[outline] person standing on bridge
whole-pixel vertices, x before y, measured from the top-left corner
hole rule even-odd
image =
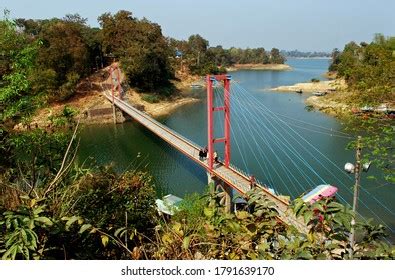
[[[213,156],[215,163],[219,163],[218,158],[218,154],[216,150],[213,154]]]
[[[200,149],[199,152],[199,160],[203,160],[204,158],[204,153],[203,149]]]
[[[254,188],[256,184],[256,180],[254,175],[251,175],[250,178],[250,187],[253,188]]]

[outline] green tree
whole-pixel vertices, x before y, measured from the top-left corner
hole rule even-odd
[[[86,42],[83,37],[80,24],[69,21],[53,20],[43,26],[39,36],[43,43],[43,47],[39,50],[38,62],[43,68],[52,69],[56,72],[58,81],[60,85],[67,81],[67,75],[72,72],[81,76],[85,76],[89,71],[89,50]]]
[[[26,113],[32,112],[35,106],[34,97],[30,92],[31,84],[28,78],[32,73],[34,68],[38,49],[40,42],[29,43],[24,34],[17,32],[15,22],[6,18],[0,22],[0,29],[3,29],[0,33],[0,52],[3,56],[0,62],[0,71],[2,71],[0,78],[0,106],[1,110],[0,117],[3,121],[9,119],[21,117]]]
[[[285,58],[281,55],[279,50],[276,48],[272,48],[272,49],[270,53],[270,63],[277,64],[283,64],[285,62]]]
[[[173,72],[171,68],[169,59],[171,52],[166,40],[163,36],[159,25],[152,23],[145,19],[139,20],[133,18],[132,13],[125,11],[121,11],[113,15],[106,13],[99,17],[99,21],[101,25],[104,50],[108,53],[110,52],[120,59],[122,67],[127,77],[129,84],[144,90],[154,90],[159,87],[169,85],[169,79],[173,77]]]
[[[341,51],[340,53],[339,49],[335,48],[332,52],[331,57],[331,63],[329,67],[329,71],[337,71],[338,64],[340,63],[340,57]]]

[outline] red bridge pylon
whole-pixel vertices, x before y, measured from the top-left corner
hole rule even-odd
[[[209,170],[213,169],[214,160],[213,156],[214,150],[214,144],[220,142],[224,142],[224,165],[229,168],[230,160],[230,106],[230,89],[231,75],[207,75],[206,79],[207,85],[207,95],[208,127],[208,162]],[[215,139],[214,136],[214,112],[223,110],[224,114],[224,137]],[[214,81],[223,82],[224,88],[224,102],[223,106],[218,107],[214,107],[214,102],[213,85]]]

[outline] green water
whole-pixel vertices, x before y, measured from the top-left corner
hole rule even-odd
[[[352,202],[352,175],[345,174],[342,170],[345,163],[354,161],[354,152],[345,150],[349,139],[333,136],[314,127],[298,122],[299,127],[293,126],[288,128],[285,123],[296,124],[289,119],[283,119],[284,123],[277,129],[283,131],[284,138],[278,139],[266,132],[266,143],[257,134],[259,129],[252,122],[250,127],[246,127],[245,120],[238,116],[247,111],[251,112],[259,123],[270,128],[272,121],[261,117],[258,107],[239,106],[232,101],[232,163],[244,170],[249,174],[254,174],[259,180],[272,186],[280,193],[296,197],[304,191],[324,182],[338,186],[340,202]],[[170,193],[180,196],[194,192],[203,192],[207,182],[207,176],[204,170],[143,127],[132,122],[114,125],[87,126],[82,133],[80,150],[78,156],[80,162],[92,159],[101,164],[113,163],[118,172],[132,167],[147,170],[154,176],[157,187],[164,193]],[[319,112],[310,112],[305,109],[304,101],[310,94],[276,93],[267,90],[273,87],[307,81],[313,78],[321,78],[328,66],[328,60],[289,60],[288,63],[293,67],[293,71],[240,71],[231,73],[233,78],[252,95],[256,104],[263,104],[276,113],[295,119],[342,132],[343,126],[339,120]],[[159,121],[204,147],[207,140],[205,91],[194,91],[194,94],[201,97],[201,102],[185,106]],[[360,212],[366,217],[379,218],[395,230],[394,186],[378,184],[365,179],[367,174],[363,174],[362,187],[369,192],[361,192]],[[287,141],[287,146],[294,147],[293,152],[301,154],[312,169],[291,162],[292,152],[284,148],[276,148],[277,141]],[[300,172],[296,172],[299,167],[313,182],[306,182]],[[289,133],[291,128],[306,140]],[[217,122],[216,131],[221,130],[222,123]],[[373,168],[368,173],[372,175],[379,172]],[[220,157],[223,152],[221,146],[217,146]],[[312,143],[322,155],[308,145]],[[328,159],[336,165],[330,164]]]

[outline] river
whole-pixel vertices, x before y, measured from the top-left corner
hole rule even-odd
[[[290,85],[300,82],[309,81],[313,78],[326,79],[321,76],[328,68],[329,61],[325,59],[291,59],[286,62],[292,67],[293,71],[239,71],[231,73],[233,79],[242,87],[246,89],[259,107],[243,105],[232,101],[232,163],[264,182],[274,187],[279,193],[296,197],[304,191],[324,182],[338,186],[341,202],[352,203],[352,175],[344,174],[343,167],[346,162],[354,162],[354,152],[345,149],[349,139],[341,132],[332,133],[322,127],[336,131],[343,131],[343,124],[337,119],[322,113],[306,110],[304,101],[310,94],[283,93],[271,92],[270,88],[285,85]],[[149,171],[153,176],[160,195],[170,193],[181,196],[195,192],[201,193],[205,188],[207,181],[207,176],[204,170],[150,132],[139,125],[131,122],[120,124],[87,126],[82,132],[78,160],[82,162],[92,159],[101,164],[113,163],[115,169],[120,172],[126,169],[137,168]],[[365,218],[374,217],[395,230],[394,211],[395,193],[392,186],[367,180],[365,172],[362,177],[362,186],[360,212]],[[181,107],[172,114],[159,120],[166,125],[202,146],[206,146],[206,106],[204,89],[194,93],[202,97],[202,101]],[[252,129],[254,123],[248,128],[248,121],[240,117],[244,109],[270,130],[264,135],[259,135],[259,129]],[[281,118],[277,123],[279,134],[270,135],[274,131],[271,126],[276,121],[259,115],[262,111]],[[369,172],[370,176],[379,172],[373,166]],[[294,156],[301,154],[303,159],[293,161]],[[215,128],[218,132],[222,125],[219,121]],[[307,161],[310,168],[302,164],[303,160]],[[218,152],[222,155],[221,146],[217,146]],[[308,176],[309,183],[304,179],[304,175]]]

